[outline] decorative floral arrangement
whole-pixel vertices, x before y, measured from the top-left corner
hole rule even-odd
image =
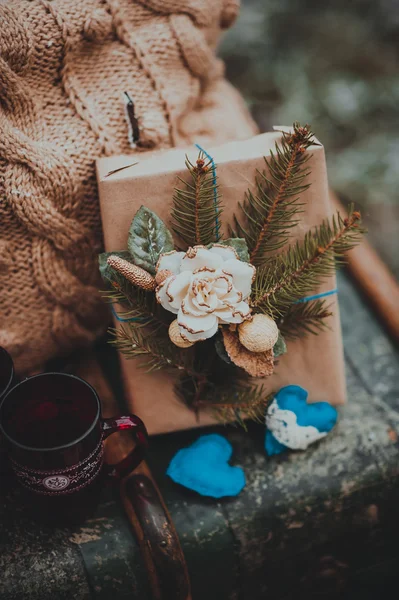
[[[301,194],[308,186],[306,179],[310,172],[308,147],[315,143],[309,127],[295,123],[291,133],[283,133],[281,142],[265,161],[265,172],[258,173],[255,192],[249,191],[238,209],[226,240],[221,235],[222,208],[215,164],[201,151],[194,166],[187,158],[188,181],[182,180],[174,192],[170,228],[154,213],[143,205],[137,212],[130,227],[126,251],[100,254],[100,271],[109,288],[103,295],[116,306],[115,313],[121,325],[111,331],[113,344],[148,370],[171,369],[176,373],[176,393],[194,411],[211,406],[222,421],[238,421],[242,423],[244,418],[262,418],[269,398],[260,379],[270,376],[278,366],[277,359],[286,352],[285,340],[321,331],[331,313],[325,299],[303,301],[342,261],[344,254],[358,242],[361,235],[360,214],[351,207],[346,219],[338,214],[305,234],[303,241],[289,245],[290,231],[297,223],[302,209]]]

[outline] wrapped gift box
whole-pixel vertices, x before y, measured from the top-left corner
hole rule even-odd
[[[187,149],[178,149],[126,156],[116,156],[98,160],[97,167],[99,194],[106,251],[120,251],[126,249],[129,226],[136,211],[143,205],[154,211],[168,224],[172,205],[173,190],[178,183],[178,176],[185,177],[185,155],[195,162],[199,150],[194,146]],[[327,401],[335,406],[345,403],[345,378],[338,304],[336,295],[332,295],[330,304],[333,315],[328,321],[329,328],[318,335],[311,335],[288,343],[288,352],[280,358],[274,374],[263,380],[266,390],[272,391],[289,384],[297,384],[309,390],[309,401]],[[122,369],[128,402],[131,410],[142,418],[152,434],[210,424],[215,422],[211,412],[202,411],[198,422],[194,413],[175,396],[172,374],[164,371],[147,374],[135,360],[128,360],[122,357]],[[204,149],[215,160],[224,210],[223,219],[225,227],[232,222],[233,215],[248,188],[254,188],[256,172],[265,168],[264,159],[282,135],[279,131],[257,135],[249,140],[228,143],[217,147]],[[307,180],[312,185],[300,196],[304,205],[299,224],[292,231],[292,239],[303,239],[305,232],[332,214],[328,191],[327,175],[324,149],[322,145],[313,145],[306,151],[312,154],[309,164],[311,173]],[[315,293],[333,290],[336,286],[335,277],[330,277]]]

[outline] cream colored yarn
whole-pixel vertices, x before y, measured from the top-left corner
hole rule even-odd
[[[237,15],[238,2],[230,0],[9,0],[0,5],[0,344],[11,352],[19,372],[27,372],[41,367],[46,360],[88,344],[104,331],[108,323],[108,313],[98,294],[101,283],[98,275],[97,255],[102,249],[101,221],[98,206],[94,165],[97,157],[132,152],[128,142],[122,95],[126,90],[134,99],[144,142],[149,146],[164,148],[196,142],[208,145],[253,135],[254,127],[238,94],[222,78],[223,66],[213,53],[222,28],[230,26]]]

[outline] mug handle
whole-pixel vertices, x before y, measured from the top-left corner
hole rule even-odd
[[[148,444],[148,434],[145,426],[142,420],[138,416],[131,414],[108,418],[102,418],[102,428],[104,440],[114,433],[123,431],[130,430],[135,440],[136,444],[132,451],[118,463],[111,465],[105,465],[107,474],[112,477],[124,477],[133,471],[143,460]]]

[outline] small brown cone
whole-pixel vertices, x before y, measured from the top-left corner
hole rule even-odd
[[[234,364],[244,369],[251,377],[264,377],[272,375],[274,370],[274,362],[273,349],[263,352],[252,352],[246,349],[241,343],[236,332],[232,332],[227,328],[222,328],[224,344],[228,355]]]
[[[242,345],[250,351],[253,352],[265,352],[273,348],[278,338],[278,329],[276,324],[272,318],[264,314],[256,314],[249,320],[245,321],[238,326],[239,339]]]
[[[150,291],[155,290],[156,284],[154,277],[149,273],[143,269],[115,255],[111,255],[107,260],[108,265],[117,271],[131,283],[145,290]]]
[[[194,345],[194,343],[184,339],[181,335],[177,319],[170,324],[169,329],[169,335],[170,339],[174,344],[180,348],[188,348]]]

